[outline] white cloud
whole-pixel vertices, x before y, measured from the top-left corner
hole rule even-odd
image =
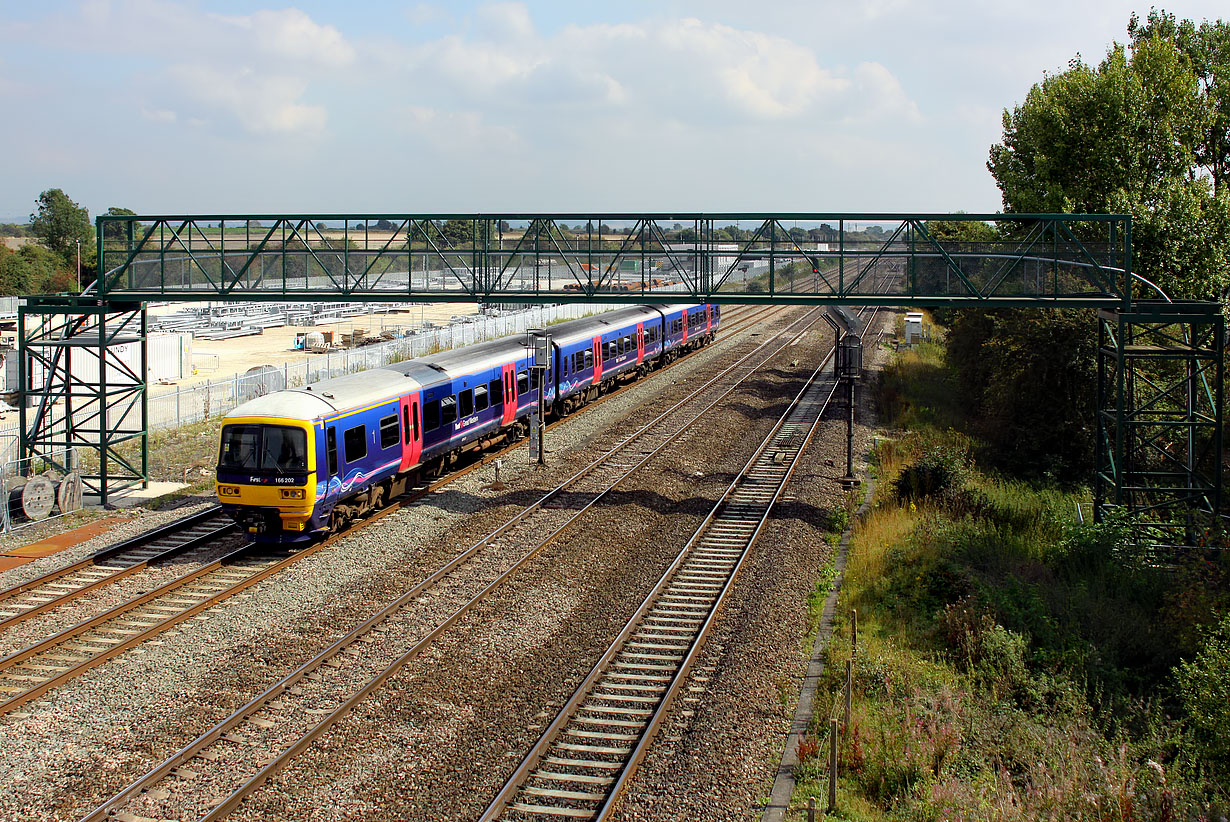
[[[513,129],[488,124],[479,112],[467,111],[449,111],[420,106],[408,106],[401,109],[404,116],[402,124],[404,132],[430,145],[437,150],[451,154],[466,154],[478,150],[497,150],[504,152],[519,146],[522,141]]]
[[[351,64],[355,58],[355,50],[335,27],[318,25],[304,12],[291,8],[278,11],[263,10],[246,17],[216,17],[221,23],[244,34],[254,48],[279,60],[289,60],[304,64],[335,68]]]
[[[324,107],[296,102],[303,93],[307,82],[294,77],[275,75],[262,75],[248,68],[226,69],[200,65],[172,66],[167,73],[182,91],[200,105],[212,110],[247,131],[257,134],[290,133],[302,136],[313,136],[324,129],[327,117]]]

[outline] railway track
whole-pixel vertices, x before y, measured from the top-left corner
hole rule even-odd
[[[605,819],[650,745],[656,731],[684,681],[743,562],[790,477],[836,388],[835,381],[819,377],[823,363],[663,576],[483,814],[483,822],[558,819]]]
[[[218,538],[239,531],[233,521],[222,515],[219,505],[210,508],[120,543],[83,560],[30,581],[16,585],[0,592],[0,632],[32,617],[65,605],[84,594],[148,568],[151,564],[165,561],[203,546]]]
[[[598,501],[699,422],[719,402],[799,336],[793,327],[778,329],[769,339],[650,423],[619,443],[279,682],[275,684],[85,817],[86,821],[122,817],[220,819],[402,667],[417,656],[474,607],[556,539],[577,524]]]
[[[215,539],[240,532],[237,526],[222,514],[219,506],[212,507],[119,543],[80,561],[0,591],[0,632],[32,617],[52,611],[79,599],[84,595],[131,576],[154,565],[199,549],[208,549]],[[454,469],[442,481],[452,481],[503,456],[521,443],[514,443]],[[734,333],[769,316],[775,309],[767,308],[741,310],[726,329],[727,333]],[[421,484],[398,502],[406,504],[440,487],[441,481]],[[595,407],[639,383],[630,383],[617,387],[592,402],[585,408]],[[658,370],[667,370],[676,364],[672,363]],[[562,420],[551,422],[550,427],[560,424]]]
[[[354,530],[381,518],[520,446],[514,443],[412,490],[400,500],[328,540],[274,557],[252,555],[251,543],[104,612],[21,648],[0,659],[0,714],[11,712],[62,684],[277,573]],[[238,533],[238,528],[216,506],[127,541],[76,563],[0,593],[0,629],[73,602],[93,591],[126,578],[162,560],[214,550],[216,539]],[[619,387],[589,404],[590,408],[630,388],[631,384]],[[760,310],[740,319],[752,324],[770,312]]]

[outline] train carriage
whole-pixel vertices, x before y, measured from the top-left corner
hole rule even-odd
[[[442,473],[461,452],[524,436],[541,390],[545,407],[559,415],[569,413],[618,381],[645,374],[651,367],[711,340],[720,316],[717,306],[634,306],[554,326],[551,330],[552,356],[540,387],[532,367],[532,353],[521,338],[505,338],[279,392],[246,402],[223,417],[216,488],[224,509],[261,542],[292,542],[322,535],[384,504],[419,476]]]

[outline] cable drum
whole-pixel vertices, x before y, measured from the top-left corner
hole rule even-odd
[[[71,471],[63,477],[56,489],[56,503],[61,514],[79,510],[83,504],[83,486],[80,473],[76,471]]]
[[[48,516],[56,502],[55,485],[47,477],[39,475],[28,478],[26,483],[10,492],[9,499],[9,509],[12,519],[21,521],[42,519]]]

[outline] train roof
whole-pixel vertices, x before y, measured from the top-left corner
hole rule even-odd
[[[293,388],[253,399],[235,408],[224,417],[260,416],[304,420],[314,419],[334,413],[388,400],[419,388],[419,382],[410,376],[400,376],[386,368],[378,368],[320,381],[303,388]]]
[[[638,321],[642,322],[660,316],[652,306],[638,305],[618,309],[550,326],[547,329],[554,343],[563,345],[592,337],[608,328]]]

